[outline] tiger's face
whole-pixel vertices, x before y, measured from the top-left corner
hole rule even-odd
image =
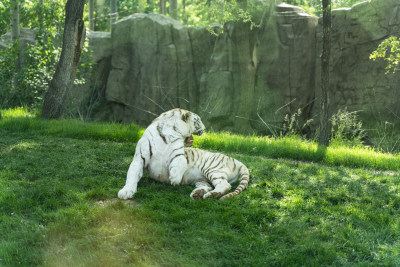
[[[187,125],[189,129],[189,135],[185,140],[185,146],[191,146],[193,143],[193,139],[194,141],[192,134],[200,136],[201,135],[202,135],[205,130],[205,127],[200,118],[198,115],[192,112],[183,110],[185,111],[184,112],[181,117],[182,121],[187,124]]]
[[[200,118],[197,114],[190,112],[191,114],[189,115],[188,122],[190,125],[192,129],[192,133],[196,135],[202,135],[205,130],[205,127]]]
[[[158,123],[164,125],[172,125],[173,130],[178,133],[182,135],[185,139],[185,146],[191,146],[193,142],[193,135],[201,135],[205,131],[205,127],[198,115],[194,113],[180,108],[176,108],[163,113],[157,118],[152,123]]]

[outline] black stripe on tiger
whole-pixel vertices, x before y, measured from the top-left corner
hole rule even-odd
[[[172,150],[173,151],[169,154],[171,155],[176,151],[184,148],[183,145],[182,147],[174,148],[176,149]]]
[[[208,174],[211,173],[216,170],[218,170],[222,167],[220,165],[224,159],[223,157],[217,164],[210,168],[208,168],[208,169],[205,173],[206,176],[210,175]]]
[[[150,158],[150,160],[153,154],[152,151],[152,147],[150,141],[148,141],[149,145]]]
[[[160,136],[164,142],[166,145],[167,143],[166,138],[165,137],[161,132],[160,126],[158,124],[157,129],[157,130]]]
[[[174,156],[170,161],[169,165],[171,168],[171,162],[172,164],[173,160],[180,156],[186,156],[183,154],[178,154]]]
[[[141,157],[143,161],[143,165],[146,169],[146,160],[143,155],[141,146],[140,148],[140,151]]]

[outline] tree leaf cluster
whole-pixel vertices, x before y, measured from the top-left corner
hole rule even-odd
[[[55,32],[62,32],[62,28],[64,23],[64,12],[66,0],[52,1],[47,0],[39,1],[38,0],[32,1],[19,0],[20,8],[20,26],[35,29],[41,29],[46,31]],[[4,34],[9,30],[11,17],[11,0],[2,0],[0,3],[0,35]]]
[[[383,59],[387,62],[387,66],[386,67],[387,73],[391,71],[394,73],[395,72],[399,70],[400,54],[400,38],[395,36],[391,36],[380,43],[376,50],[371,53],[370,57],[374,62],[378,59]]]
[[[323,15],[322,14],[322,1],[320,0],[283,0],[282,2],[293,5],[301,7],[307,12],[314,15],[319,16]],[[353,5],[364,1],[362,0],[332,0],[332,9],[339,8],[347,7],[351,7]]]

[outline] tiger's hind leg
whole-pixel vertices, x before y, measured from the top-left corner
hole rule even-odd
[[[212,178],[212,183],[215,188],[211,191],[207,193],[202,197],[204,198],[219,198],[226,194],[231,188],[231,186],[227,180],[228,179],[222,178],[214,178],[213,180]]]
[[[196,200],[199,199],[203,198],[204,194],[205,194],[212,190],[213,189],[209,182],[205,181],[199,181],[201,182],[196,182],[195,185],[196,188],[194,189],[190,195],[191,198]]]

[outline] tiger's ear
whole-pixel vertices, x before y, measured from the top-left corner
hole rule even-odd
[[[187,122],[188,119],[190,115],[190,112],[187,112],[181,115],[181,119],[185,122]]]

